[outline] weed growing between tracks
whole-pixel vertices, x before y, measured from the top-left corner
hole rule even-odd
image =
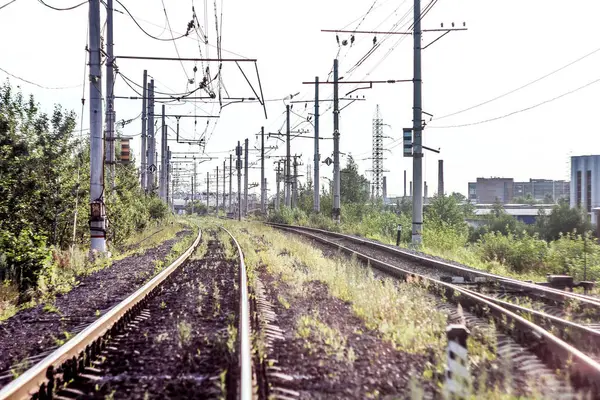
[[[416,280],[404,282],[382,277],[358,262],[333,252],[324,253],[309,242],[285,235],[259,224],[239,224],[228,221],[227,226],[232,230],[244,251],[250,275],[265,270],[274,278],[268,282],[274,291],[272,300],[282,315],[299,308],[299,304],[308,302],[308,308],[303,308],[300,314],[295,313],[295,320],[292,324],[295,338],[300,339],[305,351],[319,359],[319,366],[335,364],[333,372],[322,379],[335,381],[341,379],[335,370],[345,364],[350,377],[358,371],[364,374],[365,350],[364,343],[369,341],[373,334],[393,345],[396,351],[412,355],[409,362],[397,360],[408,382],[404,384],[395,382],[396,390],[403,390],[402,395],[413,395],[419,398],[419,392],[439,392],[446,361],[446,335],[447,315],[436,307],[436,300],[429,292],[426,283]],[[514,388],[510,386],[511,368],[496,358],[496,332],[494,324],[482,327],[473,327],[468,343],[471,368],[473,372],[473,398],[506,399],[522,398],[512,394]],[[375,345],[373,353],[366,356],[370,365],[366,371],[379,370],[377,377],[359,376],[366,391],[361,388],[360,399],[394,394],[384,381],[382,385],[380,373],[393,373],[393,369],[385,365],[386,351]],[[332,308],[321,302],[329,295],[340,300],[364,323],[349,329],[347,323],[331,317]],[[537,386],[533,382],[527,390]]]

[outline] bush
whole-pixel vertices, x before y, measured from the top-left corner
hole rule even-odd
[[[146,201],[148,201],[147,205],[150,218],[156,220],[160,220],[166,218],[169,214],[169,210],[167,204],[163,202],[163,201],[156,197],[151,197]]]
[[[474,247],[483,261],[498,261],[506,265],[513,271],[518,273],[531,272],[546,272],[544,261],[548,253],[548,246],[546,242],[538,238],[537,235],[531,236],[526,234],[519,238],[515,234],[504,235],[494,232],[490,232],[483,235],[483,236]]]
[[[587,269],[585,279],[590,280],[594,280],[600,278],[600,246],[592,239],[588,236],[584,237],[581,235],[568,234],[564,235],[560,235],[559,239],[551,242],[549,247],[550,251],[545,261],[548,269],[548,273],[572,275],[576,280],[584,280],[584,270]]]
[[[280,210],[270,214],[268,218],[269,222],[284,224],[293,225],[308,225],[308,217],[306,213],[302,210],[298,209],[292,209],[288,207],[283,206]]]

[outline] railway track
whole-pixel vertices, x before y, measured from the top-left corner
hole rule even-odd
[[[238,260],[227,259],[222,244],[215,240],[207,241],[206,255],[201,259],[191,258],[202,239],[203,233],[199,232],[193,244],[176,260],[147,283],[84,329],[63,345],[46,356],[0,391],[0,399],[103,398],[136,398],[193,397],[206,393],[210,396],[222,395],[228,398],[250,399],[253,395],[253,368],[251,348],[250,307],[246,269],[243,252],[235,238],[225,228],[219,227],[228,235]],[[211,278],[212,288],[201,280]]]
[[[387,274],[404,279],[422,280],[434,292],[461,306],[473,314],[483,318],[493,317],[498,327],[526,348],[531,350],[551,369],[567,369],[573,387],[591,391],[594,399],[600,395],[600,331],[593,328],[597,325],[579,323],[562,318],[560,306],[578,304],[587,316],[597,317],[600,311],[600,303],[591,297],[506,278],[451,264],[352,236],[318,229],[277,224],[269,224],[274,227],[306,237],[354,256]],[[511,297],[536,299],[545,303],[559,314],[546,312],[543,307],[534,308],[509,301]]]

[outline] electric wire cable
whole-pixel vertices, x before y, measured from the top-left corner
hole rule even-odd
[[[564,65],[557,69],[523,85],[504,93],[493,98],[470,107],[438,117],[434,118],[434,120],[439,120],[456,115],[463,113],[487,104],[500,99],[532,85],[543,80],[583,60],[600,51],[600,47],[590,52],[569,63]]]
[[[6,70],[2,68],[0,68],[0,72],[1,71],[10,76],[16,79],[43,89],[48,90],[64,90],[69,89],[78,88],[82,86],[81,84],[77,85],[58,87],[48,87],[34,82],[18,76],[13,74]]]
[[[0,10],[1,10],[10,5],[16,1],[18,0],[12,0],[2,6],[0,6]]]
[[[148,36],[153,39],[160,41],[173,41],[178,40],[185,37],[189,35],[189,31],[177,37],[165,38],[161,38],[153,35],[149,33],[139,24],[137,20],[131,13],[123,4],[120,0],[115,0],[126,12],[141,31]]]
[[[86,0],[76,5],[70,7],[62,8],[52,6],[46,3],[42,0],[38,0],[38,2],[51,9],[58,11],[67,11],[75,9],[79,7],[88,3],[88,0]]]
[[[522,109],[517,110],[503,115],[479,121],[475,122],[462,124],[442,126],[428,126],[428,129],[438,129],[457,128],[478,125],[506,118],[516,114],[528,111],[562,98],[577,92],[586,88],[596,83],[600,82],[600,78],[592,81],[575,89],[569,91],[552,98]]]

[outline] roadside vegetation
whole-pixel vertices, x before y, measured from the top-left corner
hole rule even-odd
[[[460,194],[454,193],[448,196],[435,196],[425,208],[424,218],[423,245],[417,250],[491,272],[521,279],[544,280],[547,274],[570,274],[577,280],[597,280],[600,276],[600,246],[592,235],[590,225],[581,210],[571,209],[567,202],[561,202],[554,207],[551,213],[539,215],[535,225],[526,225],[506,213],[500,204],[495,205],[493,212],[481,220],[481,227],[475,228],[469,227],[464,219],[474,217],[474,207]],[[380,202],[374,202],[369,199],[367,180],[360,174],[352,158],[348,156],[348,164],[342,171],[341,199],[342,203],[340,225],[333,223],[331,216],[332,202],[331,192],[323,187],[321,198],[321,215],[313,212],[313,188],[304,186],[299,191],[298,208],[292,209],[284,207],[278,212],[272,212],[269,216],[269,221],[273,222],[309,226],[361,236],[395,245],[398,225],[402,225],[401,246],[411,248],[412,205],[408,199],[401,200],[395,206],[385,206]]]
[[[7,82],[0,86],[0,319],[12,315],[18,307],[50,293],[61,293],[70,289],[79,275],[99,269],[109,264],[109,260],[99,257],[89,259],[89,144],[88,135],[76,130],[76,114],[57,105],[51,114],[46,114],[32,96],[27,97]],[[144,195],[139,185],[135,164],[116,164],[116,188],[113,194],[107,190],[106,199],[109,224],[107,235],[109,251],[115,256],[123,257],[139,250],[133,247],[148,248],[174,236],[180,225],[174,225],[168,209],[158,198]]]

